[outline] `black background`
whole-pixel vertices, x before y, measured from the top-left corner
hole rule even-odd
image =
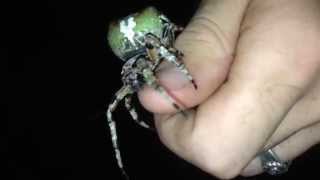
[[[4,26],[7,32],[3,34],[1,54],[9,55],[8,67],[10,80],[8,96],[2,97],[7,100],[9,118],[7,134],[2,137],[5,144],[4,148],[8,161],[8,177],[2,179],[46,179],[64,179],[68,180],[79,179],[92,179],[96,180],[121,179],[121,175],[114,158],[106,120],[103,114],[112,95],[121,86],[120,73],[122,63],[117,59],[107,47],[106,38],[107,27],[110,20],[129,14],[149,5],[154,5],[179,24],[185,25],[191,17],[198,5],[198,1],[163,1],[148,0],[88,1],[84,2],[74,1],[55,1],[34,1],[14,2],[5,17],[6,21]],[[213,178],[193,166],[179,159],[162,145],[155,134],[139,127],[131,121],[129,115],[123,108],[119,108],[113,116],[118,122],[121,147],[125,166],[132,179],[198,179],[204,180]],[[319,179],[318,165],[320,157],[318,147],[311,150],[296,160],[288,173],[275,179],[290,179],[297,176],[312,179]],[[140,108],[143,117],[151,120],[151,116]],[[270,176],[263,175],[249,179],[269,179]]]

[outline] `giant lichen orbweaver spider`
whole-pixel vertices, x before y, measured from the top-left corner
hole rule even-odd
[[[157,91],[172,104],[175,109],[181,112],[181,109],[176,102],[174,98],[170,96],[166,89],[159,84],[155,72],[157,68],[162,61],[167,61],[175,65],[188,79],[194,86],[196,89],[197,87],[192,77],[182,61],[183,54],[173,47],[176,32],[182,31],[182,28],[172,23],[167,17],[160,13],[153,7],[149,7],[138,13],[132,14],[114,23],[110,24],[108,35],[108,41],[112,50],[119,58],[125,62],[121,73],[123,85],[121,89],[117,91],[114,98],[108,107],[106,114],[110,129],[112,142],[118,165],[124,175],[129,178],[123,168],[123,165],[117,140],[116,125],[115,121],[112,118],[112,113],[116,108],[120,101],[125,100],[125,106],[135,122],[143,127],[148,128],[150,127],[143,121],[138,120],[137,112],[131,104],[131,95],[140,90],[144,85],[148,85]]]

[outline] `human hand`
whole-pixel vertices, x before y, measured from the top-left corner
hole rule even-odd
[[[320,141],[320,22],[320,1],[314,0],[285,0],[281,1],[273,0],[264,1],[252,0],[204,0],[198,11],[184,31],[178,38],[175,46],[185,54],[184,62],[195,79],[198,86],[196,91],[183,75],[170,66],[163,65],[164,69],[159,72],[160,82],[166,86],[182,103],[187,108],[185,116],[177,113],[170,103],[155,91],[147,87],[139,93],[139,98],[145,108],[155,113],[155,122],[161,141],[178,155],[209,173],[220,178],[227,179],[232,178],[240,174],[247,176],[255,175],[263,172],[256,154],[271,147],[283,161],[292,160],[312,146]]]

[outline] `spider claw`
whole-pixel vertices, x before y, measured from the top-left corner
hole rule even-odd
[[[198,87],[194,80],[192,78],[191,82],[196,90],[198,89]]]
[[[187,118],[187,115],[185,111],[183,110],[180,111],[180,113],[185,117],[183,118]]]
[[[172,104],[175,109],[179,111],[181,110],[179,106],[175,103]]]
[[[134,121],[134,122],[143,127],[147,129],[151,129],[151,128],[147,123],[142,120],[139,120],[137,111],[136,110],[134,107],[134,106],[131,105],[131,100],[132,100],[131,96],[127,96],[129,97],[125,97],[125,106],[129,112],[131,116]]]
[[[173,107],[186,118],[187,116],[186,112],[179,107],[176,103],[172,103]]]
[[[122,174],[125,179],[126,180],[130,180],[130,179],[127,173],[122,169],[121,170]]]
[[[173,103],[174,108],[186,118],[187,118],[187,116],[186,112],[177,105],[178,104]]]

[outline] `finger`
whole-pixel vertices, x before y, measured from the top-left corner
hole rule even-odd
[[[293,106],[301,97],[310,83],[318,73],[319,65],[317,54],[318,41],[314,41],[314,37],[318,37],[318,32],[310,25],[311,30],[301,34],[305,27],[298,24],[311,19],[317,19],[311,14],[304,14],[296,15],[295,7],[287,7],[285,12],[281,6],[268,13],[257,19],[247,19],[247,28],[241,35],[237,49],[236,56],[227,82],[206,101],[199,106],[196,111],[189,111],[188,121],[184,121],[184,116],[174,115],[170,117],[156,116],[156,123],[161,140],[172,150],[185,159],[211,174],[224,179],[232,178],[240,173],[247,164],[263,147],[268,139],[273,133],[281,121]],[[250,17],[256,17],[266,6],[254,6],[252,10]],[[278,19],[274,23],[275,15],[280,17],[279,13],[284,13],[289,19]],[[306,40],[312,44],[311,48],[293,42],[300,42]],[[284,25],[288,21],[292,23],[288,28],[288,24]],[[295,3],[287,3],[291,6],[297,5]]]
[[[282,161],[289,161],[293,160],[300,155],[306,151],[311,147],[319,143],[320,141],[320,123],[318,123],[310,127],[304,129],[298,132],[283,142],[273,148],[274,151],[279,157]],[[253,176],[258,174],[263,173],[263,171],[259,157],[256,157],[255,159],[251,161],[247,167],[242,171],[241,175],[244,176]]]
[[[247,4],[248,0],[227,0],[223,1],[219,0],[204,0],[199,9],[189,24],[178,38],[175,44],[177,48],[185,55],[183,60],[194,79],[199,89],[195,89],[188,79],[172,65],[164,64],[160,69],[158,76],[162,85],[164,86],[178,99],[187,107],[192,107],[200,103],[216,90],[225,79],[232,59],[242,17]],[[172,106],[155,91],[150,88],[146,87],[139,94],[139,98],[144,107],[150,111],[157,113],[172,112],[176,110]],[[232,12],[227,14],[224,12]]]
[[[275,132],[268,141],[264,148],[266,150],[275,146],[280,143],[279,147],[283,147],[283,144],[294,141],[295,145],[297,140],[293,137],[299,137],[300,139],[307,135],[309,130],[316,129],[312,126],[320,126],[320,113],[319,109],[320,103],[320,78],[318,78],[308,92],[290,111],[284,120],[280,125]],[[262,171],[260,162],[258,158],[253,159],[243,171],[242,174],[244,176],[252,176],[261,173]],[[291,160],[295,157],[302,153],[303,148],[299,149],[296,148],[294,149],[300,152],[295,154],[293,158],[287,158],[287,160]],[[310,138],[308,136],[303,140],[308,144],[304,148],[308,149],[310,145],[305,140]],[[299,143],[299,146],[304,146],[304,143]],[[287,152],[287,149],[282,148],[282,152],[283,151]],[[291,136],[289,140],[285,140],[290,136]],[[282,157],[288,156],[292,157],[288,154]],[[276,149],[280,149],[277,146]]]
[[[293,107],[286,116],[274,133],[269,139],[264,148],[267,149],[274,146],[283,141],[288,137],[298,131],[307,127],[320,121],[320,109],[319,111],[320,103],[320,76],[310,87],[307,92]]]

